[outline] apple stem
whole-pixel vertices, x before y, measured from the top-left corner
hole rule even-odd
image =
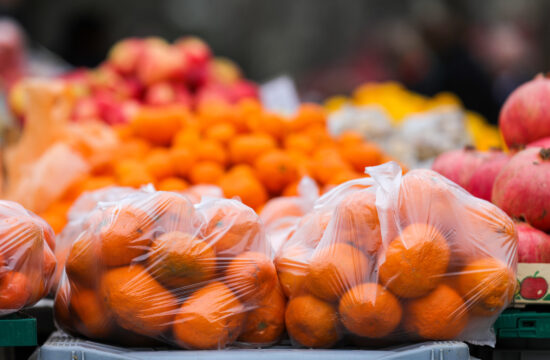
[[[550,148],[542,148],[539,152],[540,157],[544,160],[546,160],[550,159]]]
[[[533,277],[537,277],[537,276],[539,272],[540,271],[536,271],[533,276]]]

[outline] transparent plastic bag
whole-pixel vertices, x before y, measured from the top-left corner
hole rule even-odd
[[[297,188],[298,196],[284,196],[273,198],[266,203],[260,212],[260,218],[265,226],[266,235],[271,246],[274,255],[283,244],[294,232],[301,218],[312,209],[315,201],[319,196],[319,188],[314,180],[306,176],[302,178]]]
[[[55,235],[50,226],[43,220],[15,202],[0,200],[0,316],[15,312],[25,307],[33,305],[48,293],[51,287],[56,267],[56,262],[53,250],[55,246]]]
[[[349,181],[335,188],[317,200],[312,211],[301,219],[301,224],[274,258],[282,288],[289,299],[286,311],[286,327],[293,344],[309,347],[330,347],[346,339],[360,345],[377,345],[395,341],[422,340],[462,340],[482,344],[494,345],[493,322],[512,299],[516,289],[517,235],[513,221],[493,204],[474,197],[458,186],[431,170],[413,170],[402,176],[400,167],[395,162],[367,169],[370,178]]]
[[[184,196],[170,192],[138,191],[116,201],[99,203],[83,222],[82,231],[72,244],[55,300],[54,311],[57,324],[66,331],[99,340],[127,344],[142,337],[190,349],[220,349],[237,342],[255,346],[270,344],[277,341],[283,330],[284,297],[278,286],[277,276],[259,217],[252,209],[235,200],[221,199],[204,199],[195,206]]]

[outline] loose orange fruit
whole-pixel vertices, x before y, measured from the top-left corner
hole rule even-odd
[[[169,177],[164,179],[158,183],[157,189],[161,191],[174,191],[179,192],[185,190],[189,187],[189,184],[184,180],[180,178],[174,177]]]
[[[278,194],[288,185],[298,179],[298,171],[295,166],[291,157],[283,151],[277,150],[267,152],[257,158],[255,165],[256,169],[259,178],[266,187],[271,193]]]
[[[245,172],[241,172],[234,168],[220,178],[219,185],[223,192],[226,198],[231,198],[238,197],[243,203],[255,209],[259,208],[261,206],[267,201],[268,195],[263,185],[256,177],[253,173]]]
[[[247,135],[240,135],[232,139],[229,143],[229,151],[231,162],[234,164],[246,163],[247,164],[253,165],[255,161],[258,157],[266,152],[276,148],[276,144],[273,138],[265,134],[249,134]]]
[[[145,157],[144,162],[148,173],[152,175],[155,179],[160,180],[174,175],[175,173],[171,155],[168,149],[162,148],[155,148]]]
[[[210,161],[198,162],[191,170],[189,177],[193,184],[216,184],[222,177],[224,173],[224,169],[219,163]]]
[[[175,147],[170,150],[172,165],[175,172],[178,175],[183,177],[188,175],[193,167],[196,161],[196,156],[189,148],[183,147]]]

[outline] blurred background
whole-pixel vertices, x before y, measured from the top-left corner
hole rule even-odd
[[[156,35],[171,40],[187,34],[200,36],[210,44],[216,54],[234,59],[251,79],[262,82],[286,73],[295,80],[302,100],[320,101],[330,95],[350,93],[356,86],[367,81],[398,80],[410,89],[428,95],[443,91],[451,91],[458,95],[466,107],[482,114],[492,123],[496,123],[500,106],[511,90],[537,73],[550,68],[550,24],[546,17],[550,9],[550,2],[542,0],[466,0],[462,1],[408,0],[389,1],[359,0],[322,1],[318,0],[289,0],[267,1],[241,0],[160,0],[154,1],[114,0],[0,0],[0,16],[13,19],[20,25],[26,38],[26,56],[37,59],[35,68],[46,62],[55,64],[53,72],[69,67],[95,66],[101,62],[111,45],[123,37]],[[0,52],[7,51],[1,44],[12,35],[6,27],[0,27]]]

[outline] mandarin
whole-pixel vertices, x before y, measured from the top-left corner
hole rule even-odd
[[[318,299],[310,295],[305,295],[292,298],[288,303],[285,313],[285,323],[287,331],[290,337],[301,345],[306,347],[319,348],[328,348],[335,344],[340,338],[336,310],[333,305]]]
[[[119,206],[112,206],[104,210],[104,222],[99,224],[99,230],[100,252],[103,263],[108,266],[118,266],[127,265],[146,253],[149,245],[151,241],[149,231],[154,221],[146,212],[136,207],[128,205],[121,205]]]
[[[155,148],[145,157],[144,162],[146,168],[148,173],[152,175],[156,180],[160,180],[175,175],[175,170],[173,164],[172,157],[169,150],[165,148]]]
[[[173,106],[167,106],[162,108],[156,107],[144,107],[142,106],[134,116],[130,123],[133,131],[138,137],[145,139],[156,145],[169,145],[174,135],[182,126],[184,122],[188,117],[188,113],[184,108]]]
[[[154,240],[151,247],[147,261],[149,271],[156,279],[169,288],[174,289],[184,288],[191,285],[207,281],[213,278],[216,273],[216,257],[214,252],[208,244],[190,234],[179,231],[171,231],[161,235]]]
[[[345,293],[340,300],[339,305],[339,312],[343,325],[350,331],[355,334],[363,337],[376,338],[384,337],[388,335],[397,328],[401,320],[402,312],[401,305],[395,296],[378,284],[374,283],[363,283],[352,288]]]
[[[305,282],[306,287],[313,295],[330,302],[337,301],[340,296],[355,285],[362,283],[363,279],[369,274],[369,263],[365,255],[359,250],[350,245],[342,243],[335,243],[317,249],[310,261]]]
[[[210,140],[203,140],[193,148],[193,149],[198,161],[205,161],[214,162],[220,164],[221,166],[225,166],[227,161],[227,155],[224,148],[221,144],[216,141]]]
[[[293,244],[284,246],[277,255],[274,260],[275,265],[277,270],[280,284],[284,293],[287,298],[290,298],[296,294],[302,288],[302,284],[307,274],[308,268],[308,262],[309,258],[313,252],[313,249],[308,248],[300,244]]]
[[[184,180],[180,178],[176,177],[169,177],[164,179],[158,183],[157,187],[159,191],[173,191],[178,192],[186,190],[189,186],[189,184]]]
[[[176,342],[185,348],[194,349],[219,349],[235,341],[239,335],[243,326],[245,318],[244,307],[227,286],[220,282],[213,282],[194,292],[181,306],[173,322],[173,332]]]
[[[206,128],[205,132],[205,136],[207,139],[215,141],[225,145],[229,143],[230,140],[234,137],[236,133],[236,129],[232,124],[228,123],[219,123]]]
[[[190,171],[189,178],[193,184],[215,184],[221,179],[224,174],[224,169],[219,163],[211,161],[204,161],[196,164]]]
[[[248,251],[240,254],[233,258],[225,271],[225,281],[228,285],[242,302],[253,302],[267,294],[272,289],[276,287],[278,279],[275,267],[270,259],[262,253],[254,251]]]
[[[290,133],[284,140],[284,148],[288,151],[296,151],[308,155],[312,153],[315,147],[315,144],[311,138],[304,134],[294,133]]]
[[[387,288],[400,297],[409,298],[423,296],[432,290],[438,285],[446,271],[450,260],[450,249],[444,237],[435,227],[425,224],[413,224],[406,227],[401,234],[390,243],[385,253],[385,260],[379,265],[379,274],[380,280]]]
[[[30,284],[26,275],[20,272],[14,271],[8,271],[8,272],[0,276],[0,314],[7,312],[17,311],[24,307],[28,302],[31,296],[30,290],[32,285]]]
[[[66,262],[65,267],[66,272],[70,280],[82,286],[92,287],[96,283],[97,277],[100,272],[101,259],[100,255],[99,238],[91,232],[85,231],[76,239],[70,248]]]
[[[231,161],[234,164],[246,163],[252,166],[258,157],[267,152],[276,148],[276,143],[272,137],[266,134],[248,134],[235,137],[229,142],[229,153]]]
[[[284,330],[285,312],[285,297],[280,287],[277,283],[267,294],[262,297],[257,305],[257,307],[247,313],[246,320],[241,334],[238,339],[241,342],[263,345],[268,345],[273,344],[279,340]]]
[[[123,328],[147,336],[158,336],[169,328],[172,323],[178,307],[177,299],[153,278],[142,265],[131,265],[110,269],[101,277],[99,294],[105,305],[112,313],[118,324]]]
[[[269,151],[258,157],[255,163],[255,167],[259,178],[265,186],[269,192],[276,194],[280,193],[286,186],[295,181],[298,180],[298,171],[291,157],[283,151],[277,150]]]
[[[72,289],[70,296],[70,309],[72,309],[78,318],[78,320],[75,327],[84,335],[93,338],[107,339],[111,332],[113,327],[112,316],[104,304],[98,297],[97,293],[93,290],[82,288]]]
[[[267,201],[268,197],[266,190],[261,182],[256,177],[253,173],[246,170],[238,171],[239,167],[235,167],[222,177],[220,178],[219,185],[223,192],[226,198],[231,198],[238,197],[243,203],[255,209],[257,209]]]
[[[450,340],[456,338],[466,326],[468,322],[468,314],[466,305],[458,293],[447,285],[439,284],[433,291],[422,297],[408,301],[404,309],[404,315],[403,326],[406,331],[410,333],[415,334],[425,339],[442,340]]]
[[[184,176],[188,176],[196,161],[196,156],[189,148],[183,147],[175,147],[170,150],[172,165],[176,175],[184,177]]]
[[[343,159],[351,165],[354,169],[356,171],[360,173],[364,173],[366,167],[378,165],[382,163],[382,156],[383,154],[379,147],[370,143],[353,143],[351,144],[347,143],[340,148],[340,153]]]
[[[458,275],[457,283],[459,292],[467,302],[469,308],[472,313],[479,316],[491,316],[501,311],[513,298],[516,286],[516,278],[513,270],[501,261],[494,258],[487,257],[473,261],[463,268]]]

